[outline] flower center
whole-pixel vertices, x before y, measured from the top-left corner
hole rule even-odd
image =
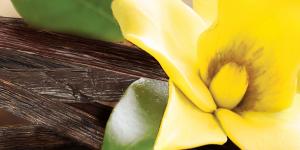
[[[232,62],[231,62],[222,66],[218,72],[213,78],[209,86],[209,88],[212,94],[217,105],[221,108],[232,109],[234,108],[240,103],[244,96],[247,90],[248,84],[248,75],[247,71],[245,67]]]

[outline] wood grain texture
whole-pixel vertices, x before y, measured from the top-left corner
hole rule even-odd
[[[138,78],[105,70],[98,70],[86,68],[80,68],[76,69],[70,68],[60,69],[0,69],[0,74],[1,78],[11,82],[20,86],[24,88],[37,93],[53,100],[62,102],[67,103],[98,103],[109,106],[113,107],[122,95],[128,86]]]
[[[85,113],[70,106],[50,100],[46,98],[23,89],[22,88],[4,80],[0,80],[0,104],[3,109],[29,121],[35,124],[41,125],[46,128],[50,129],[60,135],[65,136],[77,141],[90,147],[95,149],[99,148],[103,137],[103,128],[98,125],[96,118]]]
[[[55,33],[43,31],[37,31],[29,28],[19,19],[4,18],[0,16],[0,48],[18,50],[25,53],[29,53],[33,56],[36,55],[48,58],[62,62],[65,62],[87,66],[88,67],[105,69],[138,77],[145,77],[162,80],[166,80],[168,78],[157,62],[149,55],[135,47],[119,44],[110,43],[101,41],[91,40]]]
[[[47,50],[42,49],[40,53],[35,53],[27,50],[31,50],[37,47],[31,47],[25,44],[27,42],[33,44],[34,41],[20,41],[11,42],[17,37],[24,37],[33,35],[37,37],[47,37],[46,40],[51,43],[52,39],[43,34],[57,36],[51,33],[34,31],[28,28],[22,23],[23,27],[17,27],[9,32],[1,32],[2,26],[0,26],[0,33],[1,37],[0,44],[0,74],[2,81],[10,83],[1,87],[1,106],[6,110],[29,121],[34,124],[38,124],[60,135],[68,137],[77,143],[86,145],[89,148],[96,149],[100,147],[102,141],[103,131],[107,120],[112,108],[129,84],[139,78],[135,75],[113,70],[103,67],[97,67],[72,61],[71,55],[69,59],[60,59],[60,57],[65,57],[65,53],[59,54],[56,50],[60,51],[58,47],[53,48],[59,57],[54,58],[43,55]],[[92,117],[92,122],[79,122],[79,120],[73,120],[65,116],[59,116],[63,114],[82,115],[78,117],[82,120],[90,120]],[[29,33],[18,35],[7,34],[3,35],[5,33],[14,33],[18,30],[29,30]],[[48,44],[41,44],[40,47],[48,48]],[[63,129],[64,122],[68,122],[69,127],[67,126]],[[11,20],[5,17],[3,22]],[[83,123],[90,125],[93,131]],[[46,145],[51,143],[44,141]],[[66,37],[65,41],[70,40]],[[39,106],[48,106],[45,108]],[[90,129],[90,132],[84,131]],[[32,135],[33,138],[37,135]],[[109,53],[104,55],[110,55]]]
[[[58,135],[54,132],[48,129],[35,125],[25,125],[23,126],[16,126],[0,127],[0,149],[3,150],[12,149],[17,150],[21,150],[28,149],[26,150],[35,149],[57,148],[75,144],[77,144],[76,143],[69,139],[62,137]]]

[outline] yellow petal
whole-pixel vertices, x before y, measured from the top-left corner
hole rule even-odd
[[[300,95],[296,95],[294,100],[293,105],[288,109],[281,112],[274,113],[260,112],[244,112],[239,115],[231,111],[223,109],[217,111],[216,115],[228,137],[237,145],[242,149],[253,150],[295,150],[300,149],[300,141],[299,143],[300,135]]]
[[[209,24],[213,23],[216,20],[218,12],[218,0],[193,0],[193,7],[200,16]]]
[[[300,90],[300,73],[298,73],[297,87],[297,91],[299,94]]]
[[[174,85],[170,80],[169,89],[169,98],[167,107],[164,114],[158,136],[155,145],[155,150],[165,150],[184,149],[193,148],[209,144],[223,144],[226,142],[227,138],[220,127],[216,120],[212,114],[203,112],[189,101]]]
[[[197,39],[206,27],[200,17],[188,6],[181,0],[114,0],[112,5],[113,13],[120,25],[125,38],[149,53],[157,59],[167,74],[192,102],[204,111],[211,112],[217,108],[207,88],[199,77],[198,74],[198,70],[196,64]]]
[[[20,18],[20,17],[13,6],[10,0],[0,0],[0,16],[7,17],[9,17]]]
[[[300,46],[299,42],[300,36],[300,1],[290,0],[285,1],[273,0],[263,0],[259,1],[247,0],[219,0],[219,13],[217,23],[200,37],[199,44],[198,61],[200,68],[200,73],[203,80],[209,85],[214,76],[223,65],[232,62],[245,66],[249,75],[249,84],[248,89],[242,102],[239,107],[247,110],[252,109],[258,111],[278,111],[288,107],[291,103],[296,90],[296,75],[300,62]]]

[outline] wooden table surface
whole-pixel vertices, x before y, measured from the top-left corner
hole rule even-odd
[[[157,62],[150,56],[136,47],[125,44],[107,43],[107,42],[85,39],[68,35],[61,34],[33,29],[28,26],[20,19],[16,19],[0,17],[0,115],[1,119],[0,124],[0,149],[18,149],[22,150],[43,149],[55,149],[80,150],[99,149],[102,143],[105,125],[111,111],[114,106],[128,85],[141,77],[145,77],[155,79],[167,81],[167,77]],[[209,146],[203,147],[200,149],[238,149],[229,142],[223,146]]]

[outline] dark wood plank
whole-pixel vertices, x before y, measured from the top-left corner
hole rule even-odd
[[[24,88],[44,96],[53,100],[62,102],[67,103],[94,103],[94,102],[113,107],[116,102],[117,102],[129,85],[133,82],[139,78],[123,74],[121,74],[111,71],[98,69],[80,68],[76,69],[70,68],[59,68],[57,69],[0,69],[0,77],[4,79],[20,86]]]
[[[0,106],[7,111],[15,115],[25,119],[31,122],[31,123],[40,125],[55,132],[60,135],[70,138],[89,147],[94,149],[98,149],[102,142],[103,134],[104,130],[98,123],[97,119],[81,111],[70,106],[66,105],[62,103],[53,101],[34,93],[27,91],[22,88],[7,81],[0,80]]]
[[[75,145],[76,143],[69,139],[67,139],[58,135],[52,131],[43,127],[35,125],[26,125],[24,126],[14,126],[0,127],[0,149],[3,150],[21,150],[28,149],[26,150],[36,149],[57,148],[70,145]]]
[[[77,68],[80,66],[75,66],[69,63],[66,63],[40,57],[29,52],[26,52],[20,51],[17,49],[13,49],[15,50],[3,48],[0,47],[0,68],[3,69],[50,69],[69,68]]]
[[[24,119],[16,116],[0,108],[0,127],[7,126],[12,126],[27,125],[31,125],[31,123]]]
[[[86,39],[77,37],[43,31],[38,31],[28,28],[21,19],[16,19],[0,17],[0,48],[14,51],[18,50],[23,53],[40,56],[53,59],[57,61],[87,66],[89,67],[105,69],[137,77],[145,77],[162,80],[168,80],[164,72],[156,61],[149,55],[135,47],[126,45]]]

